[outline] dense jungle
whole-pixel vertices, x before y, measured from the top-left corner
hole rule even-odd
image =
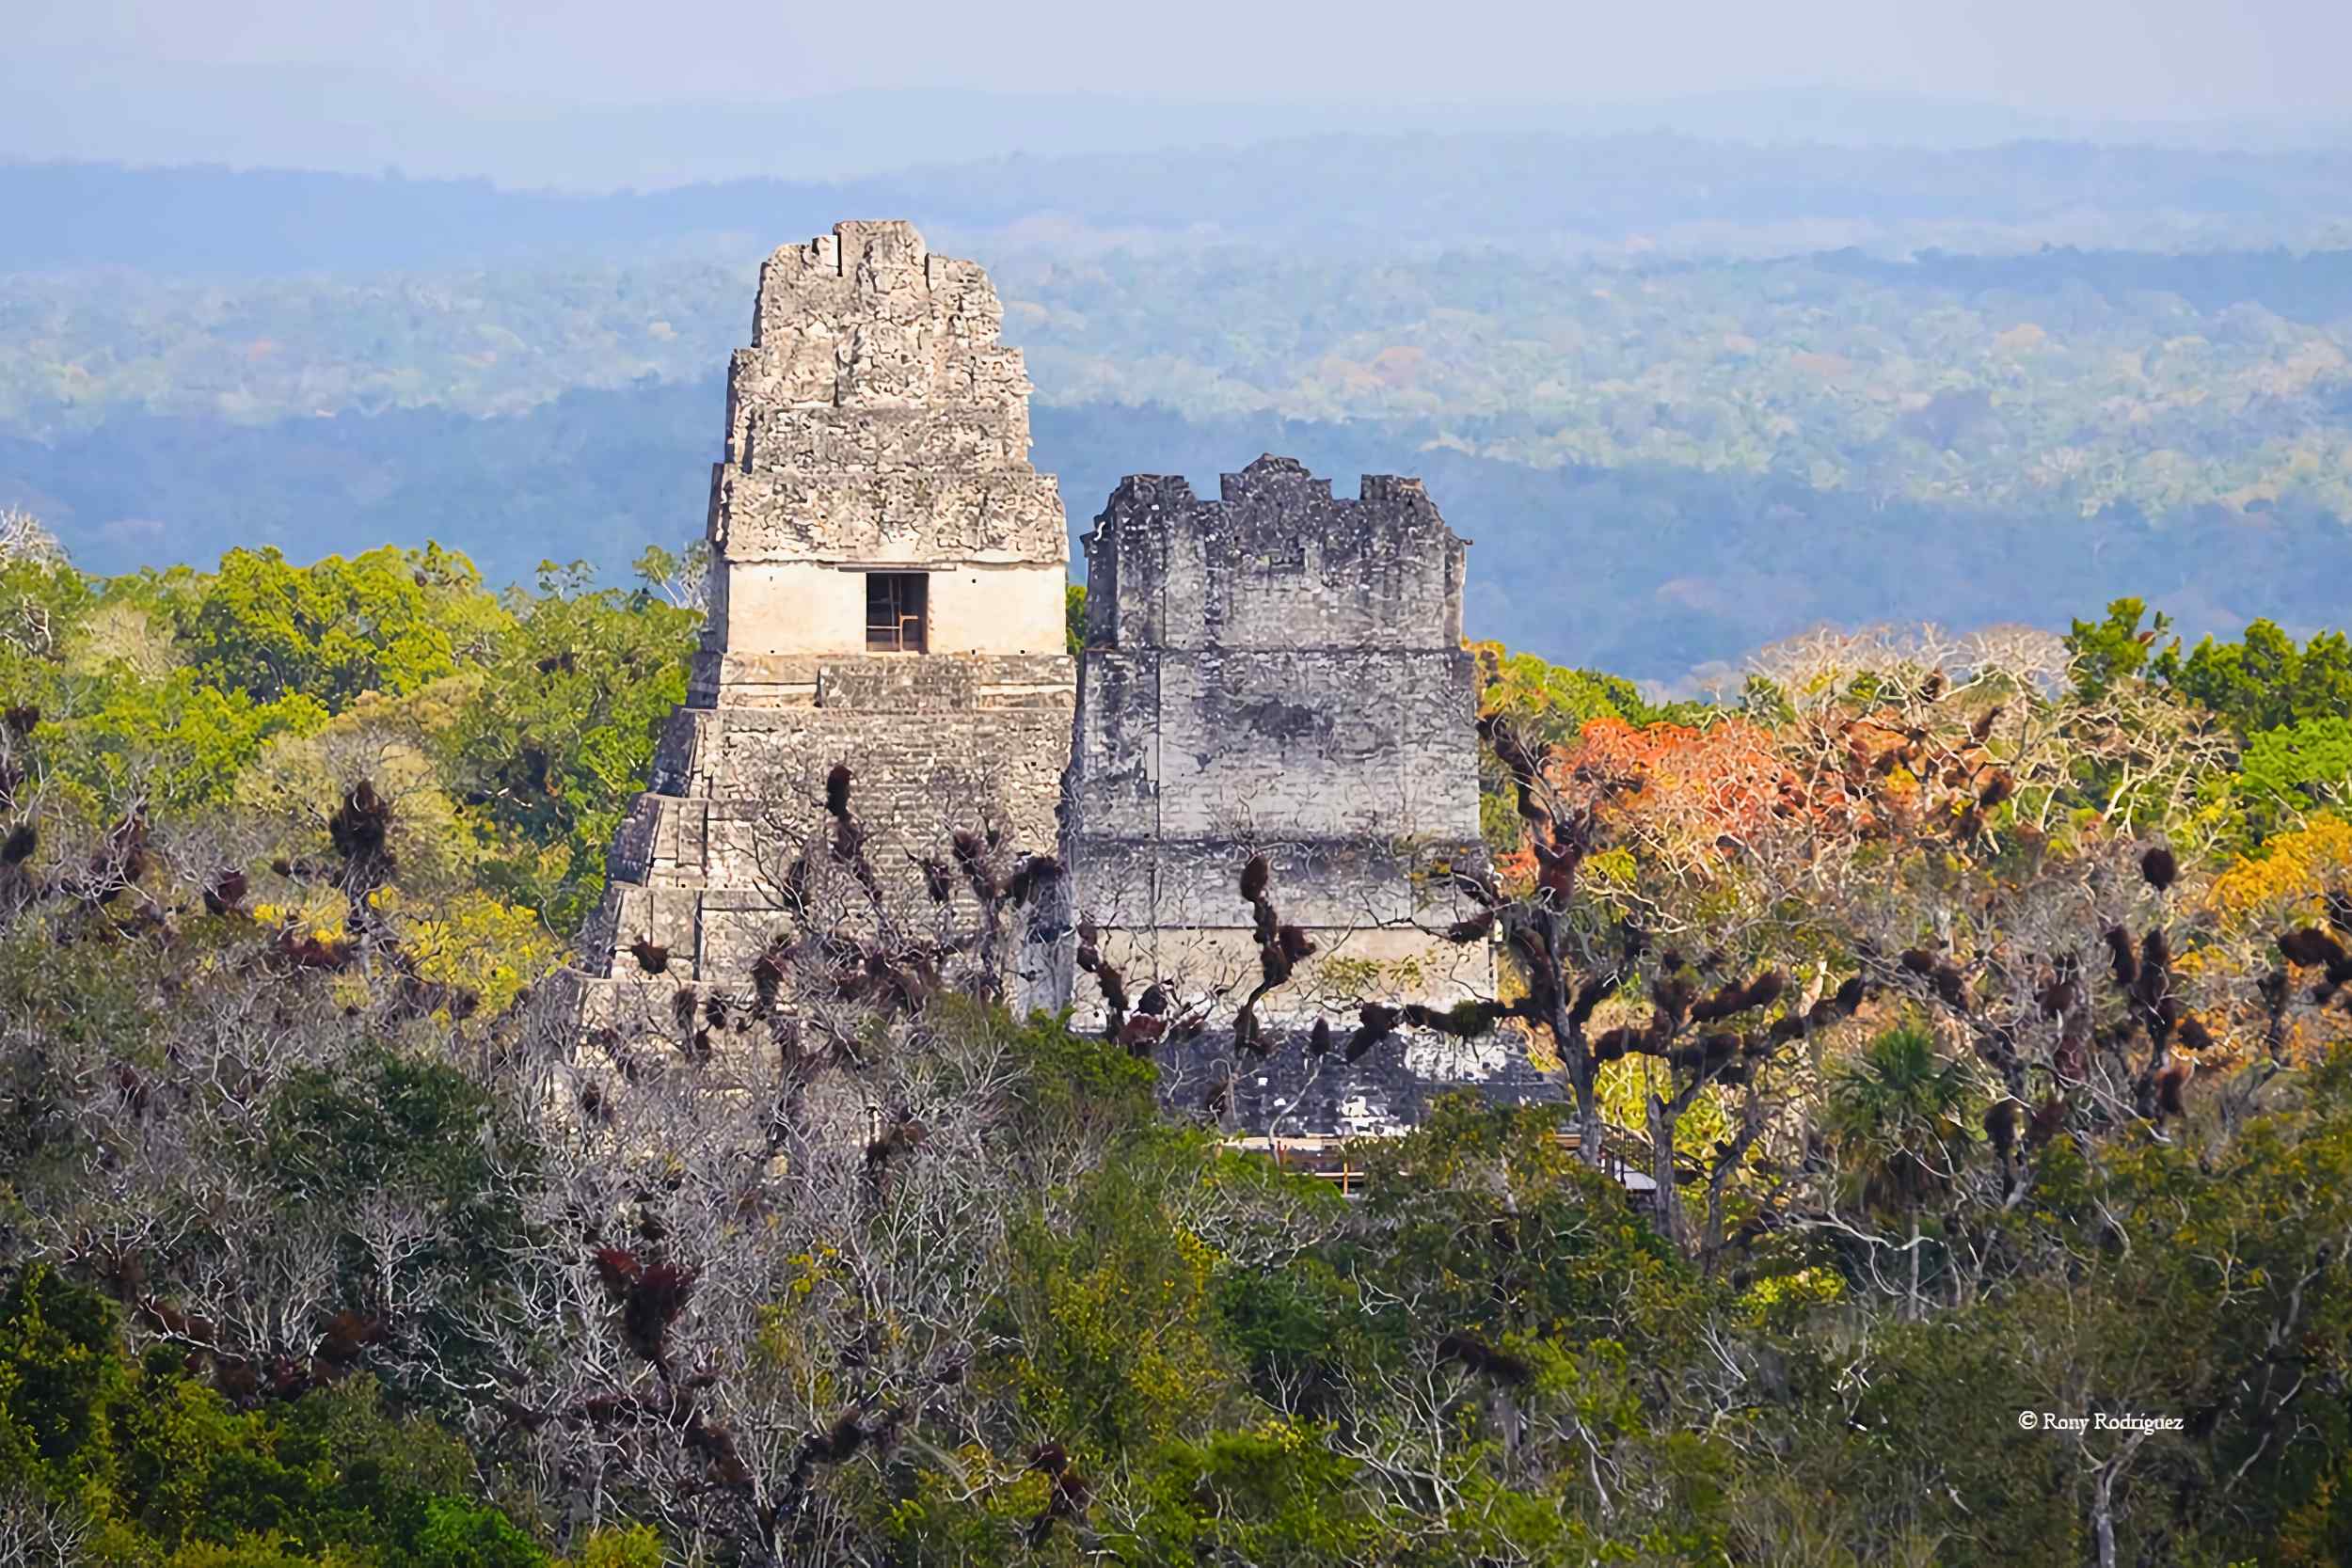
[[[1661,704],[1622,677],[1481,643],[1487,906],[1454,940],[1501,940],[1509,981],[1495,1000],[1417,1022],[1467,1037],[1514,1030],[1563,1085],[1557,1106],[1446,1105],[1415,1133],[1365,1149],[1355,1193],[1226,1148],[1216,1106],[1163,1111],[1135,1042],[1008,1012],[985,985],[822,982],[840,1027],[785,1051],[786,1085],[852,1078],[882,1117],[846,1140],[778,1098],[779,977],[725,1020],[682,1015],[674,1045],[578,1079],[560,971],[697,634],[696,559],[649,551],[629,587],[556,563],[501,592],[453,550],[389,547],[297,565],[269,547],[164,571],[84,572],[33,516],[10,515],[0,549],[0,1558],[219,1568],[707,1563],[2338,1563],[2352,1554],[2352,643],[2256,621],[2225,639],[2185,640],[2155,605],[2087,605],[2061,633],[1812,633],[1765,648],[1720,699]],[[1018,898],[1009,844],[957,856],[982,902]],[[1629,1191],[1620,1164],[1661,1177],[1661,1198]],[[1394,1019],[1342,1018],[1346,1048]]]

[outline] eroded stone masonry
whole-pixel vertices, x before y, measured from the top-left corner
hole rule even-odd
[[[763,263],[750,345],[731,359],[723,457],[714,467],[707,532],[713,555],[710,611],[687,697],[660,741],[650,789],[637,799],[611,853],[611,890],[587,941],[590,1019],[616,1019],[629,1003],[661,1017],[681,982],[740,988],[779,925],[795,848],[823,828],[824,774],[837,762],[854,769],[857,807],[885,877],[910,876],[910,853],[940,849],[953,828],[994,825],[1016,845],[1051,851],[1072,720],[1075,671],[1065,648],[1066,522],[1054,480],[1029,466],[1028,381],[1020,352],[998,342],[1002,306],[977,264],[931,254],[905,222],[850,222],[805,245],[782,246]],[[661,954],[659,975],[631,958],[640,943]]]
[[[1118,487],[1086,542],[1090,591],[1063,841],[1074,910],[1099,926],[1098,948],[1135,996],[1156,983],[1172,1017],[1199,1013],[1213,1026],[1159,1049],[1168,1099],[1217,1101],[1233,1126],[1291,1132],[1378,1132],[1415,1119],[1430,1093],[1465,1083],[1540,1092],[1535,1077],[1503,1037],[1473,1046],[1405,1027],[1350,1064],[1338,1047],[1317,1057],[1301,1048],[1318,1018],[1344,1040],[1363,1002],[1442,1007],[1494,992],[1493,949],[1443,940],[1443,929],[1468,912],[1454,873],[1481,867],[1474,658],[1461,643],[1466,549],[1416,479],[1367,475],[1351,500],[1290,459],[1267,456],[1223,479],[1219,497],[1203,500],[1182,477],[1131,477]],[[1269,903],[1315,947],[1255,1008],[1272,1052],[1235,1051],[1231,1022],[1263,976],[1256,910],[1240,893],[1242,869],[1258,855],[1267,862]],[[1072,995],[1082,1019],[1102,1022],[1100,990],[1077,974]]]
[[[1068,537],[1055,480],[1032,469],[1023,357],[998,341],[1001,305],[977,265],[930,254],[910,225],[851,222],[764,263],[750,345],[732,358],[723,454],[714,469],[707,531],[714,557],[709,616],[689,689],[610,857],[611,888],[586,940],[584,1023],[608,1041],[693,1027],[694,1006],[742,994],[797,908],[808,926],[809,865],[833,865],[825,774],[847,763],[870,863],[850,902],[882,892],[920,906],[918,858],[946,859],[955,829],[993,828],[1010,855],[1058,848],[1069,874],[1026,905],[1005,994],[1015,1006],[1073,1004],[1082,1019],[1105,1023],[1097,976],[1073,974],[1077,917],[1169,1027],[1157,1046],[1170,1104],[1209,1104],[1232,1129],[1294,1134],[1381,1132],[1413,1121],[1432,1092],[1465,1083],[1522,1099],[1543,1088],[1508,1037],[1462,1044],[1404,1027],[1361,1052],[1305,1050],[1318,1018],[1343,1038],[1362,1004],[1445,1006],[1493,991],[1492,949],[1438,935],[1463,913],[1454,872],[1480,860],[1473,660],[1460,643],[1466,551],[1416,480],[1371,476],[1351,501],[1287,459],[1261,458],[1203,501],[1179,478],[1131,478],[1116,491],[1088,542],[1091,584],[1082,677],[1064,649]],[[1316,950],[1252,1010],[1270,1053],[1233,1039],[1234,1017],[1263,974],[1256,911],[1238,890],[1243,866],[1264,855],[1273,906]]]

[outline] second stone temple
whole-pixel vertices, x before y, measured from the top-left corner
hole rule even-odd
[[[1180,476],[1132,476],[1118,487],[1087,540],[1089,586],[1077,730],[1067,790],[1063,840],[1075,908],[1108,929],[1104,949],[1134,971],[1173,983],[1181,995],[1248,994],[1261,969],[1257,911],[1239,891],[1240,869],[1263,857],[1271,907],[1314,943],[1314,958],[1263,1002],[1265,1018],[1309,1017],[1367,1000],[1450,1006],[1492,986],[1489,956],[1434,935],[1460,913],[1451,870],[1482,862],[1475,726],[1477,676],[1460,625],[1467,550],[1415,479],[1366,475],[1356,499],[1342,499],[1296,461],[1268,455],[1222,479],[1218,499],[1201,499]]]

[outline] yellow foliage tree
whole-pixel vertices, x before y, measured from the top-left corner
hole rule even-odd
[[[2314,816],[2304,827],[2269,837],[2258,854],[2241,858],[2213,880],[2207,896],[2211,907],[2233,935],[2257,928],[2280,928],[2290,923],[2320,917],[2322,895],[2331,890],[2352,888],[2352,824],[2329,814]]]

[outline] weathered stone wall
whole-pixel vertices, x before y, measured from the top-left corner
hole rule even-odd
[[[1388,1131],[1417,1119],[1432,1093],[1460,1084],[1523,1100],[1549,1092],[1511,1036],[1465,1043],[1406,1028],[1347,1064],[1337,1051],[1311,1059],[1298,1042],[1317,1017],[1345,1032],[1361,1003],[1447,1005],[1493,992],[1492,950],[1437,935],[1464,912],[1449,870],[1479,858],[1474,664],[1459,642],[1465,551],[1416,481],[1371,476],[1349,501],[1288,460],[1262,458],[1203,502],[1181,480],[1133,478],[1116,491],[1088,543],[1092,586],[1083,684],[1061,645],[1067,541],[1055,481],[1028,466],[1027,381],[1019,353],[997,342],[1001,307],[977,265],[930,255],[906,224],[850,223],[764,264],[751,345],[732,358],[723,460],[714,467],[707,531],[715,556],[709,616],[688,691],[612,852],[609,895],[586,936],[584,1017],[592,1026],[666,1028],[680,990],[745,991],[753,963],[785,923],[784,880],[807,846],[824,841],[823,774],[847,762],[879,876],[916,902],[914,854],[944,855],[953,829],[995,824],[1015,849],[1060,847],[1073,875],[1050,901],[1107,927],[1102,946],[1138,997],[1153,979],[1223,1025],[1161,1050],[1164,1093],[1175,1105],[1211,1098],[1231,1124],[1280,1133]],[[1261,1007],[1274,1052],[1234,1053],[1230,1021],[1259,973],[1259,950],[1237,875],[1252,853],[1269,858],[1275,905],[1321,946]],[[924,651],[866,652],[866,585],[872,571],[925,573]],[[1050,920],[1032,922],[1012,957],[1015,1005],[1072,1001],[1099,1022],[1098,992],[1075,989]],[[664,971],[648,974],[629,953],[641,942],[665,950]]]
[[[1466,911],[1449,869],[1480,863],[1475,663],[1460,642],[1466,550],[1416,480],[1366,476],[1356,499],[1340,499],[1295,461],[1268,456],[1224,479],[1217,500],[1200,500],[1182,478],[1135,477],[1120,483],[1087,540],[1090,592],[1063,843],[1074,909],[1104,927],[1100,946],[1136,996],[1152,981],[1226,1025],[1260,975],[1252,911],[1238,894],[1239,871],[1254,853],[1267,856],[1279,917],[1305,928],[1320,948],[1258,1010],[1280,1041],[1326,1017],[1345,1033],[1360,1003],[1450,1005],[1494,991],[1494,956],[1486,942],[1450,943],[1438,934]],[[1279,1048],[1271,1061],[1231,1058],[1228,1037],[1214,1028],[1193,1047],[1163,1049],[1162,1069],[1171,1101],[1230,1080],[1238,1116],[1289,1114],[1285,1132],[1379,1131],[1411,1118],[1427,1093],[1448,1082],[1536,1081],[1504,1037],[1465,1048],[1407,1031],[1350,1067]],[[1099,994],[1080,976],[1070,993],[1083,1019],[1100,1016]]]
[[[907,907],[919,907],[918,878],[904,850],[946,856],[951,829],[995,821],[1014,844],[1046,850],[1056,842],[1056,804],[1071,723],[1067,703],[990,700],[999,694],[977,678],[992,661],[906,657],[803,662],[818,697],[807,704],[685,707],[674,714],[656,755],[652,789],[637,798],[610,854],[614,945],[626,949],[640,934],[667,946],[680,976],[738,985],[774,929],[783,881],[807,835],[823,833],[824,774],[838,761],[853,770],[855,811],[883,850],[874,857],[880,875]]]
[[[659,748],[649,790],[638,798],[612,849],[609,896],[586,938],[591,1021],[664,1014],[680,982],[737,990],[782,920],[781,881],[802,844],[824,831],[822,776],[837,762],[854,770],[853,807],[874,837],[874,864],[913,899],[911,853],[944,853],[952,829],[994,823],[1021,848],[1052,849],[1074,693],[1074,669],[1062,645],[1068,542],[1056,482],[1028,466],[1027,381],[1019,352],[997,343],[1001,307],[977,264],[931,255],[906,223],[845,223],[807,245],[780,247],[763,265],[752,342],[731,360],[723,458],[714,468],[707,531],[714,555],[710,610],[685,706],[673,717]],[[869,655],[865,647],[866,573],[877,569],[926,573],[929,600],[925,651]],[[647,978],[628,954],[640,939],[666,949],[668,970]]]

